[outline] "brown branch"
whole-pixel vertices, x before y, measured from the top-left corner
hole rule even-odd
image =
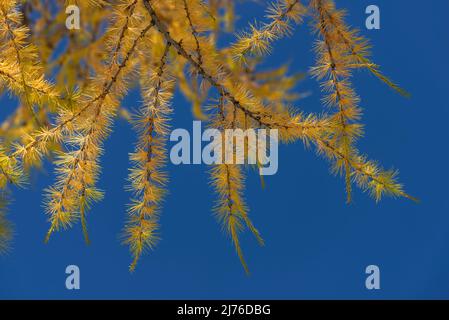
[[[98,101],[97,108],[89,130],[85,137],[89,137],[94,133],[95,129],[94,125],[100,115],[104,100],[117,80],[119,75],[126,65],[135,49],[138,43],[155,24],[151,21],[150,24],[143,29],[133,43],[126,55],[118,66],[117,70],[111,78],[109,82],[105,82],[104,84],[102,93],[90,102],[89,102],[87,106],[83,108],[85,110],[89,106]],[[80,147],[80,150],[72,165],[71,172],[65,180],[61,194],[58,201],[62,201],[67,192],[71,182],[75,177],[78,165],[81,161],[87,161],[85,154],[88,146],[86,142],[90,139],[85,138]],[[54,220],[45,238],[45,242],[49,241],[51,235],[55,229]]]
[[[202,60],[203,60],[201,52],[200,45],[198,37],[198,33],[196,29],[193,24],[193,23],[189,9],[187,2],[187,0],[183,0],[184,4],[184,8],[186,13],[186,16],[189,22],[190,27],[192,31],[192,34],[195,40],[196,44],[196,50],[198,57],[198,64],[201,65],[203,64]]]
[[[170,33],[167,28],[162,22],[159,18],[152,6],[149,0],[144,0],[144,4],[152,19],[156,27],[166,40],[169,43],[177,50],[178,54],[185,58],[197,71],[205,79],[228,99],[238,108],[250,117],[261,125],[265,125],[262,120],[262,116],[257,112],[250,111],[241,104],[229,91],[224,85],[220,84],[218,80],[205,71],[203,67],[188,53],[182,45],[182,41],[177,41],[171,37]]]
[[[21,59],[20,49],[16,41],[16,36],[10,24],[7,13],[2,5],[0,5],[0,10],[4,19],[4,25],[6,26],[6,30],[9,35],[9,41],[11,42],[14,49],[19,70],[20,70],[22,85],[24,89],[25,99],[26,106],[28,107],[32,115],[34,120],[38,126],[42,126],[34,110],[29,98],[28,86],[26,85],[25,74],[22,63],[22,57]]]
[[[324,15],[324,9],[322,4],[322,0],[317,0],[317,9],[319,14],[320,20],[320,27],[324,42],[326,46],[330,61],[331,65],[331,75],[333,84],[334,84],[336,96],[336,102],[339,108],[338,116],[342,127],[342,137],[346,139],[350,139],[349,135],[347,134],[345,130],[347,126],[347,119],[345,115],[345,109],[342,103],[342,98],[340,88],[340,81],[337,74],[336,69],[337,64],[332,50],[332,46],[329,40],[329,34],[326,28],[326,21]],[[348,160],[344,160],[345,166],[346,176],[347,198],[347,202],[350,203],[351,201],[351,186],[349,168],[349,164]],[[349,145],[344,144],[345,152],[349,155]]]
[[[324,138],[317,137],[313,137],[313,139],[317,145],[325,148],[329,150],[335,157],[340,159],[348,163],[351,168],[375,182],[383,186],[384,188],[389,189],[387,185],[376,177],[375,175],[366,171],[361,164],[356,162],[357,161],[352,160],[346,155],[333,146],[329,141]],[[418,198],[413,197],[402,191],[401,190],[398,194],[415,202],[419,202]]]

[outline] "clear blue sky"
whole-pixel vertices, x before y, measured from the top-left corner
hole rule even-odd
[[[399,168],[407,191],[421,199],[420,205],[404,200],[386,199],[377,205],[368,195],[356,191],[353,205],[345,205],[344,181],[329,174],[329,164],[299,143],[280,147],[279,173],[266,179],[266,189],[261,189],[257,175],[249,174],[246,196],[253,219],[267,242],[262,249],[249,234],[241,239],[252,275],[245,275],[229,239],[222,233],[211,212],[215,197],[208,183],[206,166],[169,166],[171,181],[162,216],[162,240],[156,250],[143,258],[134,274],[127,272],[130,259],[127,247],[121,245],[118,236],[122,228],[129,195],[123,188],[129,165],[128,155],[135,140],[134,133],[123,120],[117,121],[113,132],[106,144],[106,154],[102,157],[103,171],[100,186],[107,192],[104,201],[95,205],[88,218],[92,244],[88,248],[84,245],[80,226],[54,236],[48,246],[42,242],[48,226],[42,207],[42,190],[54,180],[52,166],[37,174],[28,190],[15,190],[9,217],[15,222],[16,230],[12,253],[0,259],[0,298],[150,298],[367,298],[449,298],[449,162],[448,135],[449,49],[447,19],[449,4],[443,0],[420,2],[381,0],[338,0],[338,6],[348,8],[350,24],[361,29],[372,41],[374,58],[391,77],[413,94],[411,99],[403,99],[367,73],[357,73],[354,78],[355,87],[362,99],[366,136],[358,143],[361,150],[387,167]],[[279,42],[267,65],[290,61],[294,71],[307,71],[314,61],[310,29],[304,24],[289,38]],[[191,128],[190,105],[178,93],[174,99],[175,115],[173,127]],[[297,106],[307,111],[321,111],[319,87],[312,79],[300,84],[299,91],[311,90],[313,94]],[[369,31],[364,28],[366,5],[377,4],[381,10],[381,31]],[[365,289],[365,267],[372,263],[381,268],[381,290],[373,292]],[[81,291],[65,290],[65,267],[72,263],[81,268]],[[263,6],[252,3],[236,6],[241,9],[239,27],[263,14]],[[133,92],[125,101],[126,106],[138,106],[139,97]],[[2,109],[11,111],[13,105],[2,103]]]

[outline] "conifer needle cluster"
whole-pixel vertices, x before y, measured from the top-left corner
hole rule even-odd
[[[6,195],[11,186],[25,186],[29,171],[41,166],[44,160],[53,161],[56,173],[55,183],[45,190],[45,208],[49,222],[46,242],[56,232],[80,223],[88,243],[88,213],[94,203],[102,199],[103,193],[96,185],[101,176],[101,157],[106,151],[103,146],[116,119],[122,116],[132,123],[137,135],[135,148],[131,155],[128,188],[131,198],[122,236],[132,255],[130,270],[134,270],[146,249],[153,249],[159,240],[159,219],[168,181],[164,168],[167,162],[167,143],[173,111],[180,107],[171,102],[175,89],[179,89],[191,104],[194,117],[221,131],[228,129],[278,129],[280,141],[285,143],[301,140],[330,162],[333,171],[344,176],[347,202],[351,202],[353,185],[369,193],[378,201],[385,195],[412,199],[398,181],[396,170],[386,170],[358,150],[357,141],[363,136],[362,111],[352,78],[353,71],[360,69],[368,71],[395,91],[406,96],[407,92],[383,74],[379,66],[371,60],[369,41],[345,22],[346,12],[336,6],[334,0],[276,0],[267,6],[265,18],[234,34],[235,41],[226,46],[221,45],[221,35],[233,31],[235,16],[233,1],[215,0],[183,0],[37,1],[0,0],[0,92],[17,98],[17,107],[0,125],[0,190]],[[325,109],[308,114],[290,106],[304,95],[293,91],[304,75],[291,73],[285,63],[269,71],[259,67],[264,58],[274,50],[277,42],[294,33],[296,28],[306,25],[309,21],[316,38],[314,49],[316,60],[309,73],[321,84]],[[239,240],[239,234],[247,228],[261,245],[265,242],[252,221],[244,196],[246,170],[244,166],[233,164],[216,164],[210,168],[211,182],[217,194],[215,209],[216,216],[230,237],[245,271],[249,272]],[[5,202],[0,200],[0,252],[6,251],[13,231],[3,212]],[[75,4],[80,10],[80,29],[67,30],[65,7]],[[122,102],[128,91],[140,88],[142,102],[138,110],[127,109]]]

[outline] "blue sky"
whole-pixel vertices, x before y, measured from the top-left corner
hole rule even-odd
[[[106,145],[107,153],[102,157],[103,170],[100,187],[107,192],[105,199],[94,207],[88,217],[92,245],[85,247],[80,226],[54,236],[47,246],[42,242],[48,226],[42,207],[42,191],[55,179],[51,165],[36,175],[27,190],[14,190],[14,201],[9,211],[16,230],[12,252],[0,259],[0,298],[60,298],[69,299],[92,298],[156,299],[185,298],[286,298],[290,299],[335,298],[377,299],[382,298],[449,298],[449,203],[448,97],[449,48],[446,17],[449,7],[448,1],[436,0],[418,4],[403,0],[350,1],[340,0],[336,4],[349,10],[348,22],[372,40],[374,60],[381,65],[384,71],[413,95],[409,100],[399,96],[366,72],[355,73],[354,83],[364,109],[365,136],[359,143],[359,149],[388,167],[397,167],[408,192],[422,200],[419,204],[404,200],[386,199],[377,204],[367,195],[357,189],[352,205],[345,205],[344,181],[329,174],[329,164],[299,143],[279,146],[279,173],[266,179],[266,188],[262,190],[257,175],[249,172],[246,197],[254,221],[266,241],[265,247],[260,247],[248,233],[242,237],[242,243],[251,272],[250,276],[245,275],[229,239],[210,213],[215,199],[205,165],[169,166],[170,179],[169,190],[161,219],[161,241],[156,250],[143,258],[134,274],[127,272],[131,259],[126,247],[119,242],[129,196],[124,187],[129,165],[128,156],[135,140],[134,133],[125,121],[118,120]],[[278,42],[266,65],[271,66],[290,60],[293,71],[307,71],[314,61],[310,28],[304,24],[289,38]],[[297,107],[310,112],[321,112],[319,85],[309,78],[300,84],[298,91],[312,91],[312,96],[298,102]],[[192,128],[190,107],[179,93],[173,101],[175,111],[174,128]],[[240,12],[239,27],[263,15],[263,6],[252,3],[236,5]],[[65,267],[72,264],[79,265],[81,272],[81,291],[68,291],[65,287]],[[369,291],[365,288],[365,267],[372,264],[379,265],[381,272],[381,290]],[[365,8],[371,4],[379,5],[381,12],[381,30],[365,30]],[[139,96],[132,92],[123,103],[138,107]],[[2,109],[11,111],[13,106],[3,98]]]

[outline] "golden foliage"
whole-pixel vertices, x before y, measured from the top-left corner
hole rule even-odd
[[[298,24],[302,22],[303,17],[307,11],[302,4],[300,0],[282,0],[272,4],[267,11],[267,18],[271,22],[263,23],[261,27],[257,27],[256,25],[250,25],[250,31],[246,32],[239,36],[238,42],[234,44],[231,50],[232,57],[240,62],[246,62],[248,56],[263,56],[271,51],[271,43],[292,32],[292,22]]]
[[[12,238],[12,228],[11,224],[7,219],[5,214],[5,210],[8,203],[8,194],[1,190],[0,195],[0,254],[5,253],[9,248],[9,244]]]
[[[174,82],[171,78],[168,61],[170,46],[157,38],[148,43],[149,49],[153,52],[152,59],[158,59],[155,61],[149,60],[147,56],[142,56],[141,69],[141,74],[145,75],[141,80],[142,95],[144,99],[144,104],[140,111],[135,117],[134,123],[139,133],[139,140],[135,150],[130,157],[134,166],[129,174],[130,188],[134,193],[135,197],[129,209],[130,218],[125,230],[125,243],[129,244],[134,259],[130,267],[131,271],[135,269],[138,260],[145,248],[152,248],[157,240],[158,216],[158,211],[165,192],[164,188],[167,182],[167,176],[161,170],[165,163],[166,157],[166,139],[169,133],[168,120],[171,112],[169,101],[172,95]]]
[[[191,104],[193,115],[222,132],[227,129],[278,129],[280,141],[285,143],[301,140],[331,162],[333,171],[344,175],[349,203],[353,184],[370,193],[377,202],[385,195],[412,199],[397,180],[397,171],[384,169],[358,151],[356,145],[363,132],[359,102],[351,77],[353,70],[365,69],[403,95],[408,94],[382,73],[379,66],[371,61],[368,41],[345,23],[345,12],[337,8],[333,0],[311,0],[307,6],[301,0],[277,0],[268,7],[265,22],[252,23],[246,31],[237,33],[235,42],[228,46],[218,45],[223,32],[232,32],[236,15],[233,2],[221,0],[171,0],[55,1],[51,7],[34,0],[21,3],[15,0],[0,0],[0,90],[18,98],[18,108],[0,124],[0,189],[7,189],[9,185],[24,185],[26,172],[40,165],[44,159],[52,160],[56,167],[56,181],[46,192],[45,206],[50,225],[45,241],[55,232],[81,222],[85,239],[88,243],[87,214],[92,204],[102,198],[103,192],[96,187],[100,176],[103,145],[118,114],[134,123],[139,139],[130,157],[129,190],[133,193],[122,240],[129,246],[132,256],[130,270],[134,270],[144,251],[153,248],[159,239],[159,217],[168,179],[164,169],[167,155],[166,144],[172,111],[170,101],[177,86]],[[286,63],[272,70],[261,69],[263,58],[275,48],[275,42],[291,34],[306,18],[310,18],[317,38],[315,45],[316,63],[309,72],[321,83],[324,105],[330,107],[315,114],[306,114],[289,106],[308,93],[295,93],[296,85],[305,75],[291,74]],[[215,210],[216,216],[230,236],[245,270],[249,273],[239,241],[239,234],[247,227],[262,245],[262,237],[249,218],[249,210],[244,199],[244,167],[233,164],[219,164],[211,167],[211,182],[218,196]],[[132,113],[121,104],[129,89],[140,88],[143,103],[138,112]],[[80,7],[80,30],[68,30],[65,25],[67,4]],[[0,218],[0,250],[4,250],[11,237],[9,225],[1,213]]]

